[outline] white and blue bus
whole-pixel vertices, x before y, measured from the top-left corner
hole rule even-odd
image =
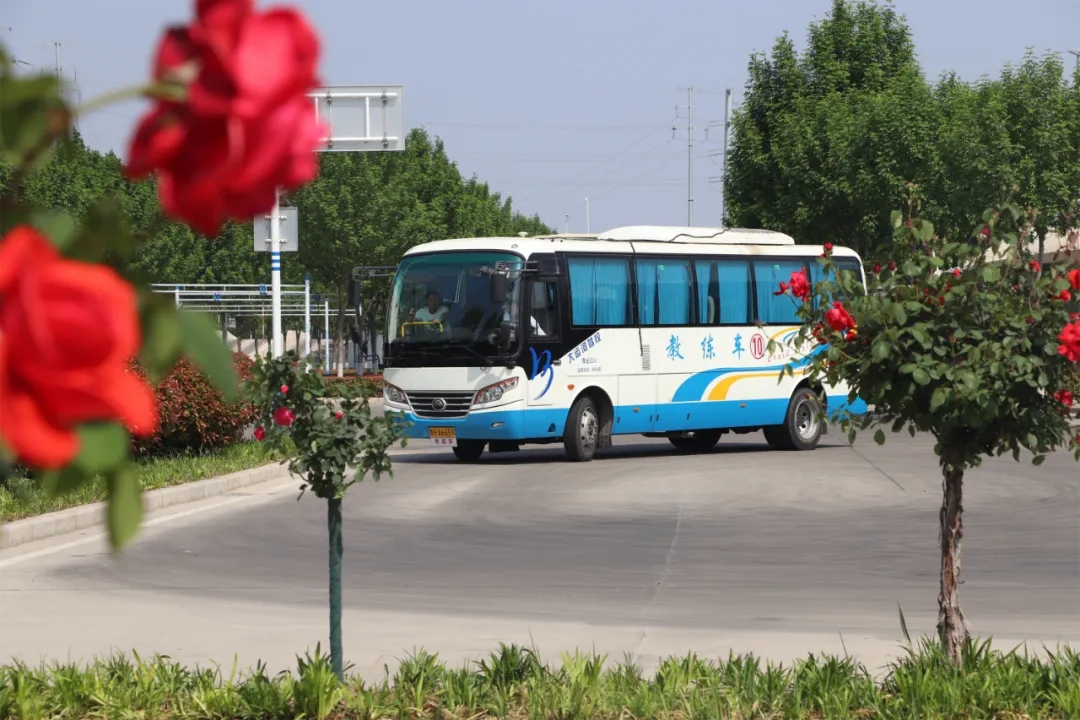
[[[485,452],[511,451],[532,443],[562,443],[570,460],[588,461],[616,435],[666,437],[680,451],[710,450],[724,434],[762,432],[771,447],[801,450],[814,449],[825,430],[816,393],[824,392],[828,411],[848,402],[846,387],[811,388],[804,376],[807,357],[790,343],[800,328],[791,296],[774,294],[795,270],[808,269],[812,281],[821,280],[821,246],[796,245],[789,235],[761,230],[634,226],[597,234],[453,239],[421,244],[405,253],[393,282],[384,354],[384,412],[410,421],[406,436],[449,447],[460,460],[475,461]],[[865,283],[861,260],[853,250],[837,246],[833,255],[839,268],[851,270]],[[791,362],[795,375],[778,380],[781,369]],[[848,410],[863,413],[866,405],[858,400]],[[770,338],[781,348],[769,352]]]

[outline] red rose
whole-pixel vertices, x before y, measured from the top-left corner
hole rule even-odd
[[[1041,266],[1037,260],[1032,260],[1030,263],[1030,267],[1033,272],[1039,272]]]
[[[187,82],[187,101],[160,100],[143,116],[131,140],[127,171],[133,179],[157,172],[159,200],[169,214],[184,220],[201,233],[214,237],[226,219],[249,220],[272,209],[276,188],[293,189],[311,181],[317,174],[316,149],[325,133],[306,94],[318,85],[316,70],[320,52],[319,41],[306,19],[298,10],[283,7],[255,13],[251,0],[199,0],[194,24],[169,29],[159,44],[154,79]]]
[[[850,342],[855,340],[858,336],[857,330],[853,329],[848,331],[845,335],[845,340]]]
[[[896,271],[897,267],[897,265],[894,261],[890,260],[888,265],[891,272],[892,271]]]
[[[343,416],[343,412],[338,410],[335,414],[335,418],[340,420]]]
[[[1072,288],[1076,290],[1080,290],[1080,269],[1075,269],[1068,272],[1066,276],[1069,281]]]
[[[289,408],[283,407],[277,407],[273,413],[273,418],[276,425],[283,426],[288,426],[292,425],[295,419],[295,415]]]
[[[987,226],[983,226],[978,233],[985,238],[989,238],[991,234],[990,228]]]
[[[1061,390],[1054,395],[1054,398],[1059,401],[1064,405],[1071,408],[1074,402],[1074,398],[1070,390]]]
[[[135,291],[110,268],[63,258],[49,239],[27,225],[11,230],[0,242],[0,439],[26,464],[40,468],[65,467],[80,450],[74,427],[86,421],[120,420],[137,438],[151,436],[159,426],[154,394],[147,384],[128,370],[128,362],[137,354],[142,343]]]
[[[783,282],[779,282],[779,291],[774,292],[774,296],[784,295],[789,289],[789,285]]]
[[[281,394],[287,394],[289,390],[288,386],[283,384],[280,389]]]
[[[825,313],[825,320],[833,330],[842,333],[855,328],[856,324],[853,318],[844,307],[842,302],[835,301],[832,308]]]
[[[1080,321],[1065,326],[1057,338],[1061,344],[1058,346],[1058,354],[1065,356],[1070,362],[1080,362]]]
[[[1061,291],[1061,293],[1055,298],[1062,301],[1067,302],[1071,300],[1071,295],[1070,290],[1066,289]]]
[[[956,277],[960,277],[962,273],[960,269],[958,268],[954,268],[952,272],[955,278]]]
[[[261,426],[259,426],[254,430],[253,435],[256,440],[262,442],[265,438],[265,429]]]
[[[872,271],[874,274],[878,274],[882,271],[882,267],[880,263],[876,263],[873,267]]]

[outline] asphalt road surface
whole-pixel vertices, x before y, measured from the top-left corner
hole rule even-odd
[[[836,431],[811,453],[772,452],[758,434],[725,439],[711,454],[682,455],[665,442],[626,438],[590,464],[569,464],[558,447],[548,446],[462,465],[448,451],[414,447],[397,452],[395,478],[353,488],[345,502],[345,650],[356,670],[374,678],[414,648],[423,647],[456,664],[478,657],[504,641],[535,645],[548,662],[575,648],[631,658],[650,670],[660,658],[692,651],[715,658],[748,651],[785,663],[811,652],[854,653],[875,671],[901,652],[900,607],[913,634],[932,633],[936,617],[940,476],[929,438],[894,435],[880,448],[867,436],[851,448]],[[25,659],[82,659],[116,650],[157,651],[188,662],[251,665],[261,657],[272,668],[294,667],[296,655],[327,639],[325,504],[308,495],[297,503],[297,481],[249,488],[155,517],[124,556],[111,557],[100,537],[68,537],[0,553],[0,654]],[[989,460],[966,478],[962,600],[974,634],[994,636],[995,646],[1080,644],[1080,466],[1064,453],[1037,467],[1007,458]]]

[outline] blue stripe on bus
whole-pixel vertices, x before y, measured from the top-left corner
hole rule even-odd
[[[794,371],[809,365],[812,357],[823,349],[819,347],[798,361],[777,365],[761,367],[720,368],[699,372],[691,376],[678,387],[673,395],[672,402],[678,403],[699,401],[703,399],[706,391],[714,381],[725,375],[740,373],[764,373],[771,372],[778,373],[785,367],[790,366]],[[783,399],[785,406],[789,400]]]
[[[785,398],[742,401],[704,401],[648,406],[616,406],[613,434],[633,434],[715,428],[755,427],[782,424],[789,400]],[[412,423],[405,433],[408,438],[427,438],[429,427],[453,427],[458,439],[495,440],[513,440],[547,438],[561,438],[569,411],[564,408],[523,408],[516,403],[514,408],[473,411],[463,418],[451,419],[423,419],[410,412],[403,413],[404,418]],[[867,412],[866,403],[859,398],[849,404],[846,398],[829,398],[828,410],[834,412],[844,407],[851,413],[859,414]],[[387,408],[386,413],[402,412]]]

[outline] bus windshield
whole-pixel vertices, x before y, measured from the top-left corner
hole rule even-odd
[[[518,288],[520,281],[511,276],[505,303],[493,303],[491,299],[491,274],[497,263],[510,263],[511,268],[521,267],[522,259],[515,254],[491,251],[475,252],[454,252],[407,256],[400,263],[394,282],[388,316],[388,338],[391,343],[406,346],[433,345],[468,345],[478,343],[497,346],[497,336],[501,323],[506,322],[516,329],[518,314]]]

